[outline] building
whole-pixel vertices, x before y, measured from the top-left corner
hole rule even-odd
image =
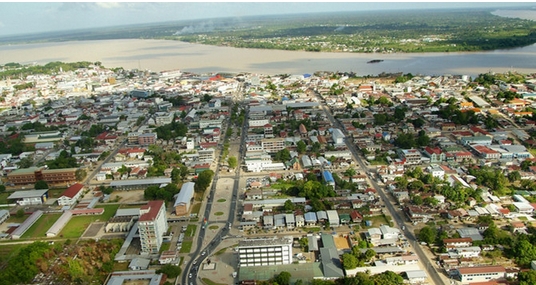
[[[292,237],[283,237],[281,238],[276,237],[272,238],[248,239],[240,241],[238,246],[239,260],[240,267],[273,265],[288,264],[292,264]]]
[[[150,201],[145,205],[140,208],[140,217],[138,223],[141,247],[141,252],[148,254],[157,254],[162,244],[164,233],[168,230],[168,225],[166,215],[165,202],[162,200],[157,200],[155,201]]]
[[[58,199],[57,201],[59,206],[70,206],[75,204],[81,196],[83,192],[84,185],[80,184],[81,183],[77,183],[67,188],[63,193]]]
[[[35,184],[37,181],[42,180],[50,184],[63,183],[67,183],[76,182],[76,172],[77,168],[57,169],[46,169],[35,167],[29,167],[31,168],[18,169],[13,171],[7,175],[10,182],[16,185],[20,185]]]
[[[115,180],[110,183],[110,187],[116,190],[129,190],[144,189],[150,186],[164,186],[171,183],[171,178],[148,178],[146,179],[139,179],[119,180]]]
[[[44,203],[48,198],[48,189],[43,189],[39,190],[35,190],[17,191],[11,194],[7,199],[10,200],[15,200],[16,203],[22,206],[33,205],[40,205]]]
[[[285,148],[285,142],[283,138],[271,138],[269,139],[263,139],[261,142],[262,148],[263,146],[263,150],[269,153],[275,153]]]
[[[334,189],[335,187],[335,182],[331,172],[327,170],[324,170],[322,173],[323,178],[326,184],[332,186]]]
[[[414,149],[404,149],[397,151],[399,152],[399,156],[404,162],[406,164],[410,165],[419,164],[422,162],[422,158],[421,154],[418,150]]]
[[[155,133],[143,133],[138,136],[138,144],[143,145],[148,145],[155,144],[157,139],[157,134]]]
[[[0,224],[4,223],[8,218],[9,220],[10,215],[9,211],[5,210],[0,210]]]
[[[175,214],[178,216],[184,216],[188,214],[190,208],[190,204],[193,197],[195,183],[193,182],[187,182],[182,185],[180,192],[176,195],[176,199],[174,205],[175,210]]]
[[[466,284],[469,283],[480,282],[503,278],[506,272],[505,268],[502,266],[480,266],[478,267],[470,267],[458,268],[454,270],[454,274],[461,282]]]

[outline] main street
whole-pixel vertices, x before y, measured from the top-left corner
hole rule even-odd
[[[411,225],[405,226],[405,220],[395,208],[393,204],[384,191],[384,187],[380,187],[377,182],[372,179],[371,180],[367,174],[367,180],[369,184],[373,186],[373,187],[380,196],[394,220],[398,226],[402,231],[408,240],[413,246],[417,255],[424,266],[428,276],[432,279],[434,284],[439,285],[443,285],[445,284],[431,263],[430,259],[426,255],[418,243],[414,234],[410,228],[413,229]],[[354,158],[362,169],[368,172],[368,168],[363,161],[351,139],[349,137],[345,129],[338,120],[334,118],[329,108],[322,103],[321,106],[334,127],[339,128],[345,135],[345,143],[352,154]],[[321,101],[322,99],[320,95],[316,93],[318,99]]]
[[[216,194],[218,181],[220,177],[220,166],[223,159],[223,151],[221,148],[216,163],[216,168],[210,190],[207,197],[204,214],[200,219],[202,225],[198,235],[197,241],[194,252],[190,254],[190,262],[187,263],[182,275],[180,284],[198,284],[198,276],[199,270],[204,259],[211,255],[223,239],[223,238],[230,230],[230,226],[226,225],[232,225],[234,221],[235,213],[237,206],[237,196],[238,194],[242,160],[244,149],[244,144],[248,126],[246,121],[242,126],[240,140],[240,145],[237,157],[237,166],[234,177],[234,185],[232,191],[226,200],[231,202],[228,208],[228,218],[225,224],[219,231],[213,234],[207,228],[212,222],[217,223],[221,223],[221,221],[214,221],[210,220],[210,216],[213,206],[215,194]],[[240,98],[242,85],[237,88],[237,90],[234,97]],[[232,128],[232,122],[228,119],[227,128]],[[178,284],[179,278],[176,278],[176,284]]]

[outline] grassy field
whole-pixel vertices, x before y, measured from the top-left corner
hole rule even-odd
[[[9,259],[17,254],[20,248],[27,246],[26,244],[10,244],[2,243],[0,247],[0,264],[3,263],[7,262]]]
[[[21,238],[23,239],[28,238],[42,238],[46,237],[46,233],[50,228],[58,219],[62,214],[60,213],[56,213],[52,214],[45,214],[40,217],[22,236]]]
[[[9,203],[7,199],[11,193],[0,193],[0,204],[7,204]]]
[[[372,225],[369,227],[378,227],[383,224],[384,225],[388,225],[390,224],[390,220],[387,219],[387,216],[381,215],[376,215],[378,216],[374,216],[365,218],[365,220],[370,220],[372,221]]]
[[[7,219],[6,223],[21,223],[25,221],[29,216],[27,215],[25,215],[21,217],[16,217],[15,215],[11,215],[9,219]]]
[[[225,285],[227,284],[217,283],[207,278],[202,278],[202,280],[205,284],[210,285]]]
[[[170,245],[170,242],[164,242],[166,243],[162,243],[162,245],[159,251],[159,253],[161,253],[165,251],[168,251],[170,247],[171,243]]]
[[[193,241],[189,240],[191,241],[184,241],[182,244],[182,246],[179,252],[180,253],[190,253],[192,247]]]
[[[195,203],[192,207],[191,213],[193,214],[197,214],[198,216],[201,207],[201,203]]]
[[[192,237],[195,233],[196,231],[197,225],[189,224],[187,227],[185,234],[185,237]]]
[[[60,188],[58,189],[49,189],[48,193],[48,197],[51,198],[59,198],[67,188]]]
[[[114,265],[113,270],[116,271],[128,271],[128,267],[129,263],[128,262],[124,262],[120,263],[121,262],[115,262]]]
[[[109,220],[116,212],[119,206],[118,204],[113,204],[111,205],[98,206],[95,208],[104,208],[105,210],[102,215],[97,215],[83,216],[73,217],[64,228],[59,235],[65,238],[77,238],[81,236],[89,225],[93,222],[98,221],[104,222]]]

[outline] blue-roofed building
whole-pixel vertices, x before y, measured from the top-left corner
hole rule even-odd
[[[174,204],[175,212],[177,216],[182,216],[187,215],[190,207],[190,203],[193,197],[194,193],[194,187],[195,183],[193,182],[188,182],[183,184],[180,191],[176,196],[176,200]]]
[[[308,212],[304,214],[305,222],[306,226],[315,226],[317,222],[317,217],[315,212]]]
[[[323,178],[326,184],[329,185],[333,186],[335,189],[335,182],[332,175],[328,170],[324,170],[322,173]]]

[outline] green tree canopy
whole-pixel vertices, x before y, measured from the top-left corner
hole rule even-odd
[[[212,181],[214,174],[215,173],[211,170],[205,170],[199,174],[197,180],[196,179],[194,188],[196,192],[204,192],[208,187]]]
[[[36,190],[43,189],[49,189],[48,183],[47,182],[42,180],[38,180],[34,185],[34,187]]]

